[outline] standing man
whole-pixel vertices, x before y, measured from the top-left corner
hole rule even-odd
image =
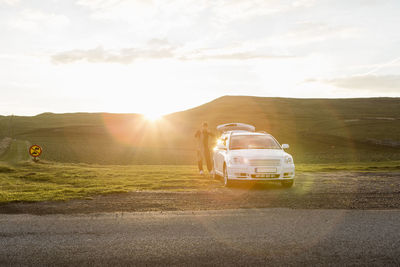
[[[195,137],[198,145],[197,150],[197,156],[199,172],[202,175],[204,175],[203,166],[203,157],[206,162],[207,167],[208,171],[212,176],[213,172],[213,169],[210,152],[209,147],[209,137],[215,137],[213,136],[215,135],[208,131],[208,125],[207,121],[202,123],[202,128],[195,133]]]

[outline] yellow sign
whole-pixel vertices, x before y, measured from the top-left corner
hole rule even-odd
[[[38,145],[32,145],[29,149],[29,154],[33,157],[38,157],[40,156],[42,152],[42,148]]]

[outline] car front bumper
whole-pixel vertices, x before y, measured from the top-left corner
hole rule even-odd
[[[228,175],[229,179],[233,180],[254,181],[276,181],[289,180],[294,179],[295,175],[295,165],[288,165],[272,167],[256,166],[238,166],[232,165],[228,167]],[[264,171],[266,168],[268,172]]]

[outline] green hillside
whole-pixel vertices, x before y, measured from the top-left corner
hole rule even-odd
[[[60,114],[46,113],[31,117],[13,116],[0,116],[0,138],[11,137],[15,140],[7,151],[3,151],[0,160],[9,160],[13,158],[23,157],[17,151],[25,151],[30,144],[37,143],[44,148],[43,159],[64,162],[80,162],[106,164],[192,164],[195,159],[193,134],[202,121],[208,121],[212,130],[216,125],[228,122],[241,122],[253,124],[259,130],[264,130],[272,134],[282,143],[289,143],[291,147],[288,152],[293,154],[296,162],[310,163],[325,162],[387,161],[400,159],[400,98],[325,99],[266,98],[243,96],[225,96],[195,108],[167,115],[164,119],[153,123],[145,120],[141,115],[132,114],[84,113]]]

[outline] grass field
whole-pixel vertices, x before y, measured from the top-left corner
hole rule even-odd
[[[196,166],[190,165],[104,165],[74,164],[46,162],[35,163],[28,161],[14,163],[0,163],[0,202],[27,201],[65,200],[79,198],[89,198],[94,195],[135,191],[190,191],[208,191],[223,187],[222,183],[209,177],[204,177],[197,174]],[[400,161],[393,162],[375,163],[333,164],[299,164],[295,167],[298,173],[306,172],[356,171],[360,172],[389,171],[400,171]]]
[[[193,136],[202,121],[209,121],[211,131],[219,124],[229,122],[241,122],[253,124],[260,130],[264,130],[274,135],[280,143],[289,143],[291,148],[287,151],[293,155],[297,163],[332,163],[386,161],[400,160],[400,98],[329,99],[306,99],[272,98],[241,96],[226,96],[189,110],[166,115],[163,120],[151,123],[138,114],[123,114],[89,113],[59,114],[46,113],[31,117],[15,116],[0,116],[0,141],[5,137],[13,137],[20,145],[37,143],[44,148],[43,159],[57,162],[111,164],[193,164],[195,160],[195,142]]]

